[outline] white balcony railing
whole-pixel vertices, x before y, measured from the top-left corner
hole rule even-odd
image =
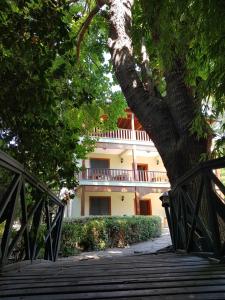
[[[131,170],[117,169],[106,169],[88,168],[80,172],[80,180],[103,181],[119,181],[140,182],[164,182],[169,183],[168,178],[166,174],[166,172],[154,171]]]
[[[128,129],[120,129],[103,133],[101,132],[97,129],[96,128],[92,134],[91,132],[91,136],[96,137],[108,138],[112,139],[129,140],[145,141],[149,141],[151,140],[148,135],[145,131],[141,131]]]

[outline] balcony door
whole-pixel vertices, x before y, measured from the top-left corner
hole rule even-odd
[[[148,164],[137,164],[138,176],[138,180],[141,181],[148,181]]]
[[[95,169],[109,169],[110,165],[110,160],[108,159],[96,158],[98,159],[94,158],[91,158],[90,161],[90,168]]]
[[[109,177],[110,160],[108,159],[94,158],[92,159],[91,157],[90,162],[90,173],[92,178],[95,179],[99,179],[99,180],[103,179],[107,179],[108,175]]]

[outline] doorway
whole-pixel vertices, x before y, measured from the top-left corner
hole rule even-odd
[[[148,181],[148,164],[137,164],[138,176],[138,180],[141,181]]]
[[[151,215],[152,213],[151,204],[151,200],[139,200],[140,210],[140,215]]]

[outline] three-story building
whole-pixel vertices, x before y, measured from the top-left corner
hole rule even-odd
[[[111,215],[158,215],[162,218],[162,222],[166,224],[164,210],[161,205],[159,197],[163,192],[169,189],[169,184],[165,169],[161,159],[153,143],[138,121],[134,114],[129,110],[126,111],[127,117],[118,119],[118,129],[107,133],[101,133],[96,130],[92,135],[97,140],[95,150],[88,155],[87,159],[82,162],[83,167],[79,177],[79,186],[76,190],[76,199],[72,201],[67,209],[67,216]]]

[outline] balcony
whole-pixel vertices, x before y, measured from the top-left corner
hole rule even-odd
[[[132,183],[136,182],[143,183],[169,183],[169,181],[167,177],[166,172],[154,171],[131,170],[119,169],[98,169],[88,168],[80,172],[80,184],[82,180],[89,181],[89,182],[93,181],[102,182],[125,182]]]
[[[145,131],[128,129],[120,129],[103,133],[101,132],[97,129],[95,129],[95,130],[92,134],[91,132],[91,136],[98,138],[114,139],[119,140],[133,141],[150,142],[151,140],[148,135]]]

